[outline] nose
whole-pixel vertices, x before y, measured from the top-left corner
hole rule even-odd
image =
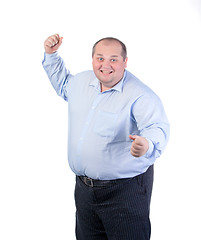
[[[108,60],[104,60],[104,62],[102,62],[102,67],[107,69],[111,69],[110,61]]]

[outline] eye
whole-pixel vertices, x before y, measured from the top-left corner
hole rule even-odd
[[[98,58],[99,61],[103,61],[104,59],[101,57]]]
[[[116,59],[111,59],[111,62],[116,62],[118,60]]]

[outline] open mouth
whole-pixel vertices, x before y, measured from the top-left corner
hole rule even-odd
[[[107,75],[108,74],[110,74],[114,72],[111,70],[110,71],[106,70],[100,70],[100,72]]]

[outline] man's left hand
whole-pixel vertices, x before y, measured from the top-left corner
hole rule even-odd
[[[149,147],[149,142],[143,137],[135,135],[129,135],[129,137],[132,141],[133,140],[131,147],[131,151],[130,149],[131,154],[135,157],[140,157],[142,156],[148,151]]]

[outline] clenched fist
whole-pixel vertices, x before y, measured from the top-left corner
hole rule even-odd
[[[142,156],[148,151],[149,147],[149,142],[143,137],[135,135],[129,135],[129,137],[132,141],[133,140],[131,147],[131,151],[130,149],[131,154],[135,157],[140,157]]]
[[[45,52],[49,54],[51,54],[57,51],[60,46],[62,43],[62,41],[63,37],[60,37],[59,34],[54,34],[56,35],[53,35],[47,38],[44,43]]]

